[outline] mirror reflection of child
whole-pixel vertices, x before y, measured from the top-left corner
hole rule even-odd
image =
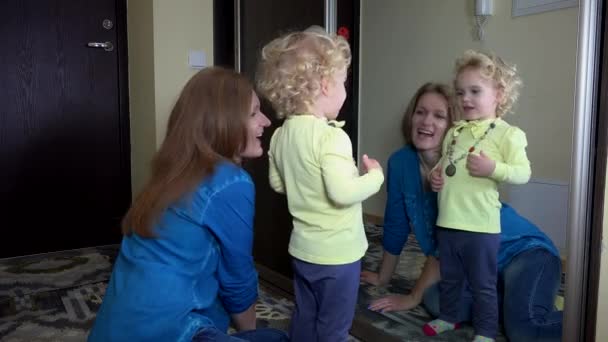
[[[335,120],[346,98],[345,83],[351,58],[350,46],[343,37],[327,33],[319,27],[313,27],[304,31],[291,33],[275,39],[263,48],[256,78],[259,91],[270,101],[280,118],[285,118],[284,124],[273,133],[269,150],[269,178],[271,187],[276,191],[287,195],[288,207],[294,221],[289,246],[294,273],[295,307],[290,326],[291,341],[346,341],[353,320],[357,298],[362,258],[368,246],[363,226],[361,202],[379,191],[384,178],[380,163],[364,155],[362,160],[365,174],[360,176],[352,156],[352,144],[348,136],[342,129],[343,124]]]
[[[460,322],[459,311],[459,300],[465,286],[470,287],[473,297],[473,326],[475,330],[474,342],[493,341],[498,329],[498,305],[496,292],[497,274],[497,254],[500,244],[500,205],[497,187],[498,183],[526,184],[531,176],[530,163],[526,154],[527,141],[525,133],[520,129],[505,122],[502,118],[512,107],[518,96],[521,81],[516,73],[515,67],[507,64],[497,56],[469,50],[456,61],[455,87],[457,107],[463,120],[456,122],[444,138],[441,163],[431,172],[431,185],[434,191],[439,191],[438,200],[437,238],[439,247],[441,281],[440,286],[440,316],[423,327],[424,333],[430,336],[458,328]]]

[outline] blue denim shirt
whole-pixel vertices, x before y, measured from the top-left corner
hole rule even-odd
[[[123,238],[120,251],[100,309],[88,341],[191,341],[196,332],[204,327],[214,327],[225,332],[229,323],[229,313],[238,313],[247,309],[256,301],[258,282],[252,256],[254,204],[254,186],[248,174],[237,166],[225,161],[216,166],[215,171],[192,194],[165,210],[155,227],[157,238],[143,238],[134,233]]]
[[[394,255],[400,255],[409,234],[413,231],[422,250],[425,255],[437,255],[435,232],[437,213],[437,194],[423,189],[417,152],[411,145],[407,145],[391,155],[388,162],[387,181],[387,201],[385,209],[383,243],[385,251]],[[559,257],[558,251],[550,239],[535,225],[520,215],[509,205],[502,203],[501,214],[501,244],[498,254],[498,268],[500,272],[518,253],[534,248],[544,248]]]
[[[522,252],[535,248],[543,248],[547,250],[552,254],[559,258],[559,252],[549,237],[545,234],[535,225],[519,214],[511,207],[507,203],[502,203],[501,212],[501,243],[498,255],[498,270],[501,271],[506,267],[515,256]]]
[[[409,144],[392,154],[388,161],[387,180],[387,199],[384,217],[383,245],[386,252],[395,255],[400,255],[409,235],[413,231],[422,250],[425,255],[436,255],[435,223],[437,218],[437,193],[429,191],[424,191],[419,166],[418,154]]]

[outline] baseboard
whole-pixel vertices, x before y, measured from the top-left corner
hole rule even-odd
[[[382,225],[383,223],[383,218],[382,216],[372,215],[374,214],[363,213],[363,218],[365,223],[366,222],[372,223],[378,225]]]
[[[256,263],[256,268],[258,272],[260,278],[266,282],[269,283],[292,296],[294,295],[293,285],[292,280],[284,275],[265,266],[258,263]]]

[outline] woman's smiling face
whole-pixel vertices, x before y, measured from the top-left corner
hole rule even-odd
[[[448,100],[438,93],[430,92],[424,94],[419,98],[412,116],[411,131],[412,142],[418,151],[433,150],[440,148],[444,136],[449,125],[448,118]]]
[[[248,131],[247,144],[240,156],[244,158],[255,158],[259,157],[264,153],[260,139],[264,132],[264,128],[269,126],[270,122],[264,113],[261,112],[260,107],[260,102],[257,94],[253,91],[250,112],[247,125]]]

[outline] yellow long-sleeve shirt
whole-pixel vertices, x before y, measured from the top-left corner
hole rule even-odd
[[[527,183],[531,175],[530,163],[526,154],[527,140],[525,134],[521,129],[510,125],[502,119],[489,119],[468,122],[462,121],[458,122],[447,133],[443,143],[443,156],[441,165],[444,185],[438,196],[438,214],[437,225],[441,227],[486,233],[497,233],[501,232],[500,221],[500,208],[499,195],[497,188],[498,182],[505,182],[513,184],[522,184]],[[489,131],[485,139],[481,140],[473,153],[477,154],[481,151],[496,162],[495,170],[490,177],[472,177],[466,168],[466,157],[456,163],[456,172],[451,178],[445,174],[445,169],[450,163],[447,156],[448,148],[454,138],[456,139],[452,159],[456,159],[468,150],[484,133],[492,122],[495,122],[495,128]]]
[[[381,170],[372,170],[366,174],[360,176],[352,156],[352,144],[347,134],[336,123],[311,115],[294,115],[288,117],[280,128],[275,131],[271,139],[269,153],[269,179],[271,187],[276,191],[287,195],[289,211],[293,217],[293,227],[288,250],[293,257],[311,263],[326,265],[337,265],[355,262],[363,256],[368,246],[363,226],[361,202],[377,192],[385,179]]]

